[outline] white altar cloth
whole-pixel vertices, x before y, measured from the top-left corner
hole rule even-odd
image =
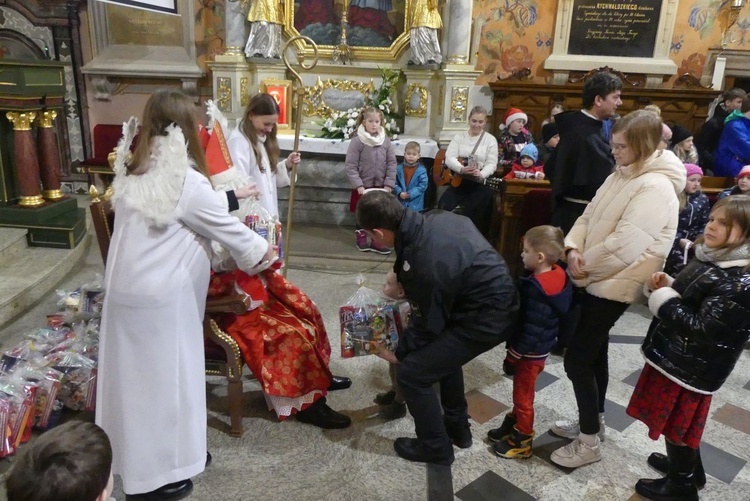
[[[307,152],[328,154],[345,156],[351,140],[331,139],[301,136],[299,146],[300,152]],[[409,141],[414,141],[420,144],[420,153],[421,157],[434,159],[439,149],[439,145],[435,140],[424,137],[417,137],[399,136],[397,140],[392,140],[396,156],[403,156],[405,146]],[[279,134],[277,137],[280,149],[284,151],[292,151],[294,144],[294,135]]]

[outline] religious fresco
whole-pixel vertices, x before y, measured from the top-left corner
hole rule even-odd
[[[208,73],[206,62],[213,59],[214,56],[223,52],[225,44],[224,43],[225,38],[224,17],[225,11],[224,0],[195,0],[195,31],[197,63],[200,68]]]

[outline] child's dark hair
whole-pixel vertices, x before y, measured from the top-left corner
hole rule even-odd
[[[6,479],[7,501],[94,501],[100,496],[108,484],[112,466],[112,449],[107,435],[100,427],[90,422],[72,421],[44,433],[21,452]]]
[[[368,107],[363,109],[357,118],[354,129],[356,131],[363,122],[366,116],[373,113],[377,113],[380,117],[381,127],[383,127],[385,123],[385,118],[383,113],[380,109],[373,107]]]
[[[358,224],[365,230],[372,230],[377,228],[384,229],[395,232],[398,231],[405,209],[395,196],[390,193],[378,190],[366,193],[360,199],[357,205],[356,216]]]
[[[584,109],[589,109],[594,106],[595,98],[598,96],[604,99],[610,94],[619,90],[622,90],[623,86],[621,79],[615,75],[606,71],[602,71],[591,76],[584,84],[582,95],[582,105]]]
[[[245,110],[241,127],[242,132],[249,140],[254,153],[259,170],[264,173],[264,168],[261,161],[262,156],[257,146],[258,138],[257,132],[252,122],[252,116],[267,116],[279,114],[279,107],[277,102],[271,95],[264,93],[260,93],[251,98]],[[275,125],[271,132],[266,135],[266,139],[264,143],[269,160],[271,171],[275,173],[279,159],[280,150],[277,139],[277,128]]]
[[[417,154],[421,153],[421,149],[420,144],[414,141],[410,141],[405,145],[404,149],[405,153],[407,151],[412,151],[416,150]]]
[[[549,225],[541,225],[529,229],[524,236],[524,242],[534,251],[543,253],[546,261],[549,265],[555,263],[563,257],[565,251],[563,231],[557,227]]]

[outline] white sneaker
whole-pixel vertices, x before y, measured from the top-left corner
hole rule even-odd
[[[560,421],[556,421],[550,429],[551,433],[561,438],[574,439],[578,438],[580,431],[579,420],[562,420]],[[599,415],[600,428],[597,434],[600,441],[605,442],[605,425],[604,414]]]
[[[588,464],[600,461],[602,457],[599,445],[601,445],[598,437],[594,446],[589,446],[577,438],[569,444],[553,452],[550,457],[553,462],[561,466],[569,468],[576,468]]]

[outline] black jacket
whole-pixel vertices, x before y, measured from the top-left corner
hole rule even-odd
[[[532,355],[546,356],[557,342],[561,318],[569,311],[572,302],[573,292],[572,283],[563,270],[561,270],[565,280],[565,286],[558,294],[548,295],[534,275],[519,278],[518,286],[521,300],[521,317],[522,325],[520,330],[512,336],[510,343],[511,350],[518,355]]]
[[[439,210],[435,210],[422,214],[406,209],[395,239],[396,262],[394,269],[412,307],[411,321],[395,354],[400,360],[410,351],[431,342],[448,330],[456,331],[460,335],[472,340],[496,345],[508,339],[517,315],[519,304],[518,294],[503,259],[479,232],[468,218]]]
[[[710,119],[706,121],[701,129],[695,138],[695,145],[698,152],[698,156],[701,166],[705,169],[713,170],[715,163],[715,155],[725,123],[724,123],[729,113],[720,103],[715,108],[714,113]]]
[[[586,200],[592,200],[597,190],[614,169],[615,163],[608,140],[605,136],[602,122],[591,117],[580,111],[570,111],[557,114],[554,121],[558,126],[560,141],[545,165],[545,176],[551,183],[554,202],[564,197]]]
[[[750,335],[750,273],[742,267],[722,268],[714,264],[702,262],[696,258],[692,260],[676,278],[671,288],[681,296],[666,300],[658,309],[658,318],[654,319],[642,347],[647,362],[675,382],[688,389],[706,394],[712,393],[720,388],[732,371]],[[655,291],[652,295],[650,306],[654,307],[653,302]]]
[[[673,245],[666,260],[664,271],[669,275],[674,276],[684,268],[683,261],[684,250],[680,245],[680,239],[686,239],[694,242],[698,236],[702,234],[708,221],[711,205],[707,196],[701,192],[697,192],[688,196],[686,207],[680,212],[679,216],[678,227]]]

